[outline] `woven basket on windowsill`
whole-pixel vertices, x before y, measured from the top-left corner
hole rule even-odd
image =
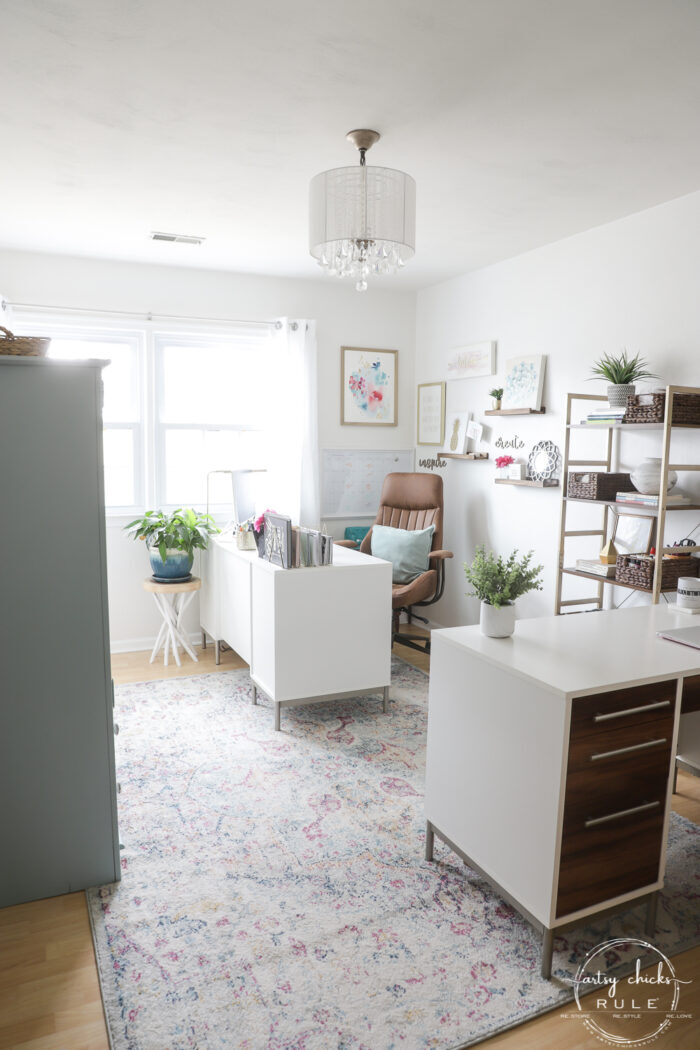
[[[44,337],[15,336],[11,331],[0,325],[0,355],[44,357],[52,339]]]

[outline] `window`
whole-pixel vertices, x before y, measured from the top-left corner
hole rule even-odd
[[[157,335],[155,339],[156,437],[156,460],[158,464],[158,504],[199,505],[206,503],[206,479],[208,472],[224,468],[229,470],[263,468],[268,464],[268,439],[266,420],[264,354],[259,340],[216,337],[199,338]],[[220,484],[212,493],[221,492]]]
[[[207,500],[206,481],[208,471],[268,467],[269,444],[265,392],[265,352],[271,336],[268,326],[242,327],[233,331],[192,334],[159,330],[151,323],[127,328],[76,321],[48,321],[46,314],[35,320],[19,310],[12,327],[18,334],[51,335],[48,357],[66,359],[103,359],[111,362],[103,371],[104,393],[103,419],[104,433],[105,497],[108,513],[134,516],[148,507],[172,508],[185,505],[204,509]],[[230,478],[213,478],[211,510],[229,510],[231,495]]]

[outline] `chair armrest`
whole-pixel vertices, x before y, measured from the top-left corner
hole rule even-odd
[[[429,560],[432,560],[434,558],[442,560],[452,558],[454,557],[453,552],[446,550],[438,550],[436,551],[431,551],[429,555]]]
[[[356,540],[334,540],[334,544],[339,546],[353,549],[357,549],[359,545]]]

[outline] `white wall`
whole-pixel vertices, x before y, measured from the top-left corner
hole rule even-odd
[[[591,362],[605,352],[640,351],[665,381],[700,386],[700,192],[417,293],[416,383],[445,379],[448,349],[483,340],[498,340],[497,376],[447,383],[447,410],[468,409],[484,424],[491,424],[489,437],[520,435],[526,442],[525,454],[536,440],[551,439],[563,449],[566,392],[604,392],[604,382],[586,382]],[[528,616],[552,613],[561,489],[541,490],[494,485],[496,451],[491,445],[487,462],[451,461],[444,470],[446,514],[444,545],[454,550],[444,599],[430,610],[434,622],[447,626],[477,621],[478,603],[465,597],[464,562],[471,560],[475,545],[483,542],[498,552],[534,549],[537,560],[545,565],[545,590],[520,599],[519,614]],[[544,399],[547,411],[542,417],[483,417],[484,409],[490,407],[488,391],[503,374],[505,360],[523,353],[548,354]],[[658,437],[631,432],[621,445],[622,469],[628,469],[645,455],[660,455]],[[700,443],[684,433],[673,439],[674,459],[700,462]],[[700,519],[700,512],[674,512],[666,539],[682,538]],[[576,517],[569,517],[569,528],[594,528],[601,515],[596,509],[574,505]],[[569,547],[569,561],[598,555],[596,537]],[[568,577],[566,596],[592,594],[596,585]],[[680,477],[678,488],[699,494],[700,479],[688,473]],[[617,588],[613,594],[617,604],[630,593],[632,602],[646,599]],[[585,435],[602,452],[604,435]]]
[[[121,310],[202,317],[262,320],[284,316],[316,319],[319,367],[319,434],[321,447],[366,448],[409,448],[413,443],[415,293],[371,289],[359,295],[352,286],[327,279],[308,281],[17,252],[0,252],[0,290],[10,302],[115,311]],[[340,345],[393,349],[399,350],[399,423],[397,427],[342,427],[339,422]],[[108,559],[112,645],[120,651],[146,646],[155,635],[159,621],[151,598],[140,585],[148,570],[143,546],[126,540],[119,524],[108,527]],[[198,608],[193,601],[188,627],[197,630]]]

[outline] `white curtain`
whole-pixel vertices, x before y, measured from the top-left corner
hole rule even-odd
[[[293,523],[318,528],[320,520],[317,372],[315,322],[302,319],[291,320],[284,318],[272,342],[270,360],[270,374],[264,378],[270,393],[270,408],[271,458],[268,487],[270,506],[278,512],[290,516]]]

